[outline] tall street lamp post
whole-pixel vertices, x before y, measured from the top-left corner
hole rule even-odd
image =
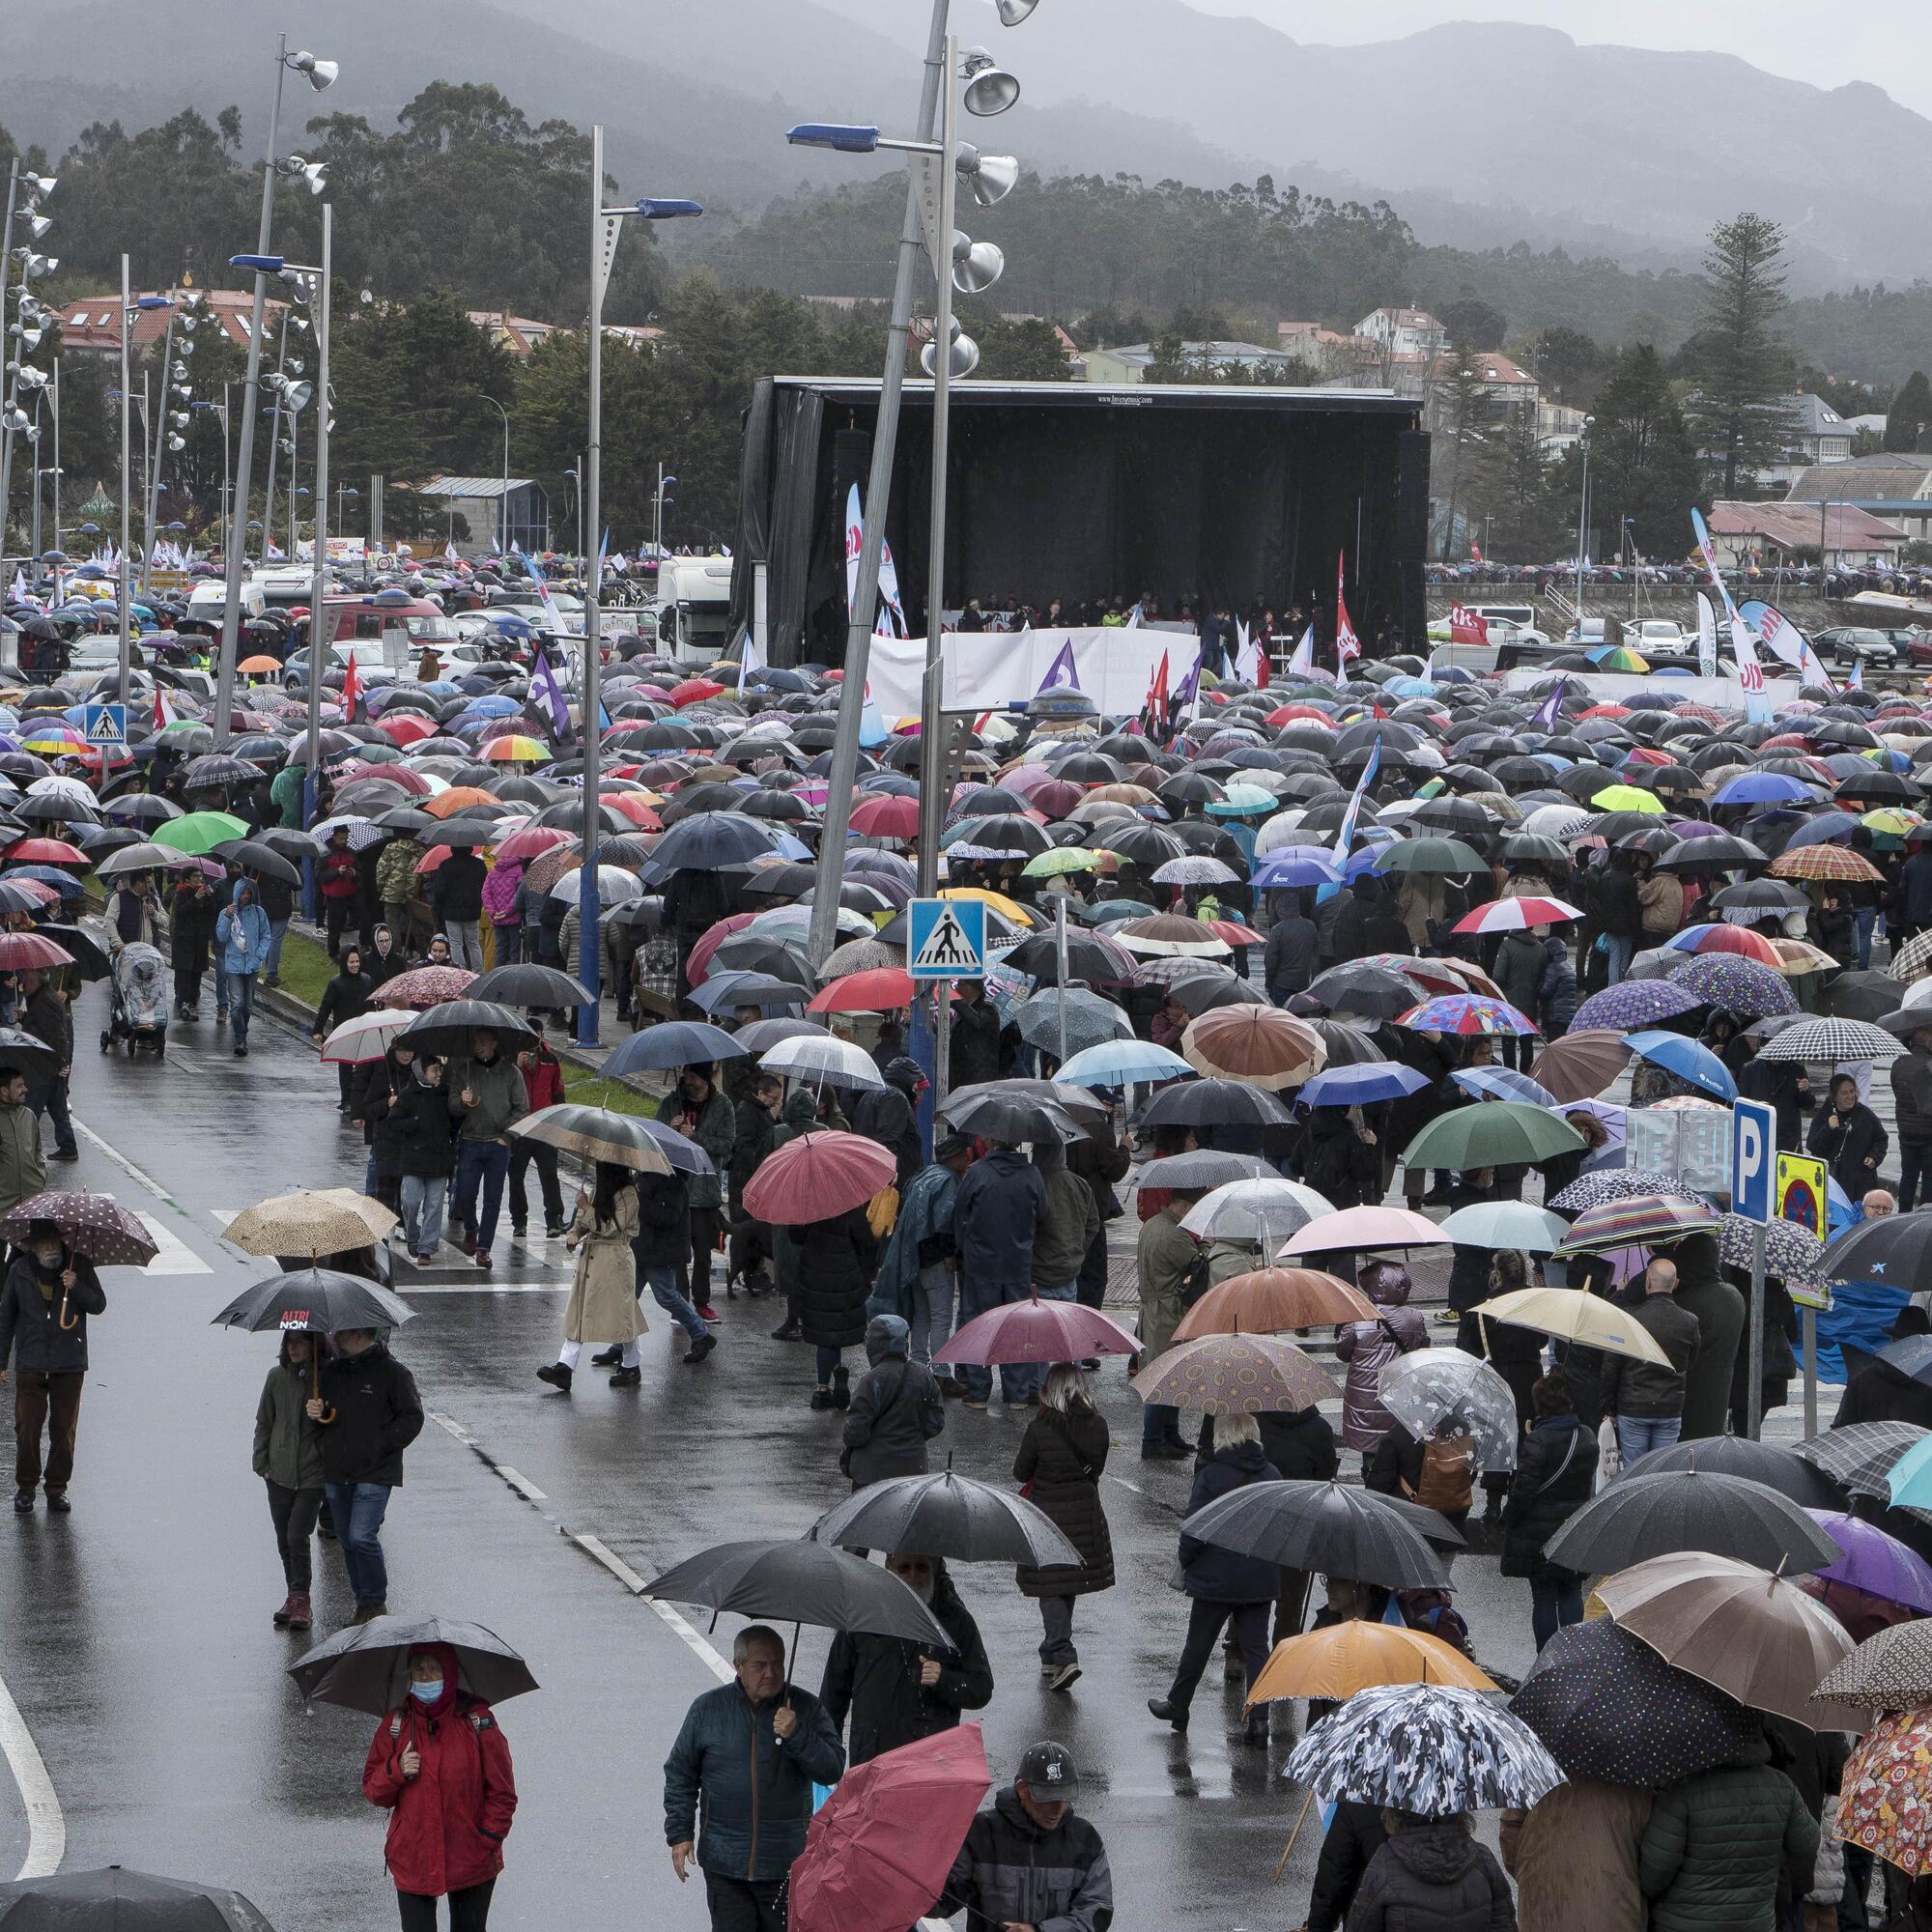
[[[586,1047],[598,1044],[602,957],[598,867],[601,730],[599,612],[602,569],[600,564],[585,572],[585,615],[581,690],[581,734],[583,751],[583,827],[580,898],[580,973],[590,998],[578,1011],[578,1041]],[[634,216],[649,220],[699,216],[704,211],[696,200],[642,198],[630,205],[607,207],[604,198],[604,130],[600,124],[592,128],[592,213],[589,307],[588,434],[584,460],[588,531],[601,527],[601,395],[603,309],[614,251],[625,220]]]

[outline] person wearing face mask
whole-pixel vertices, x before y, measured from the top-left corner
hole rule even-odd
[[[943,1560],[923,1555],[893,1553],[885,1566],[919,1596],[952,1638],[952,1650],[934,1656],[931,1646],[894,1636],[841,1631],[832,1641],[819,1695],[836,1732],[842,1731],[850,1715],[849,1763],[853,1766],[957,1725],[962,1711],[979,1710],[990,1703],[995,1681],[977,1624],[953,1585]]]
[[[384,1860],[397,1890],[403,1932],[437,1932],[437,1899],[448,1896],[450,1932],[485,1932],[495,1881],[503,1868],[503,1846],[518,1804],[510,1750],[490,1706],[461,1689],[459,1658],[451,1645],[436,1643],[410,1649],[408,1693],[380,1722],[365,1760],[361,1788],[370,1804],[391,1811]]]
[[[48,1511],[65,1515],[71,1509],[67,1494],[73,1465],[82,1385],[88,1365],[87,1316],[104,1312],[105,1296],[92,1262],[68,1250],[54,1223],[36,1219],[0,1286],[0,1383],[5,1381],[11,1362],[15,1381],[14,1407],[16,1444],[14,1511],[29,1514],[44,1472]],[[43,1467],[43,1433],[49,1437]]]

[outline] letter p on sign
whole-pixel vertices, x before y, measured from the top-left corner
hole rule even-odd
[[[1731,1147],[1731,1211],[1750,1221],[1766,1224],[1773,1218],[1776,1153],[1776,1111],[1771,1105],[1760,1101],[1741,1100],[1734,1103]]]

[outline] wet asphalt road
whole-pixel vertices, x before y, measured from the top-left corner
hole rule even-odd
[[[304,1645],[269,1622],[283,1591],[262,1490],[248,1467],[253,1406],[275,1344],[206,1325],[261,1266],[220,1244],[224,1215],[293,1184],[360,1183],[361,1137],[336,1121],[334,1079],[297,1034],[257,1016],[251,1059],[237,1063],[211,1021],[176,1028],[165,1064],[94,1051],[104,992],[82,995],[74,1086],[83,1158],[55,1180],[111,1191],[166,1237],[154,1271],[107,1273],[108,1313],[94,1322],[72,1516],[0,1522],[0,1672],[34,1733],[66,1814],[68,1866],[120,1861],[241,1887],[280,1925],[393,1926],[379,1816],[358,1794],[371,1719],[324,1708],[309,1713],[281,1672]],[[661,1764],[689,1700],[717,1681],[704,1657],[627,1583],[724,1537],[798,1534],[847,1488],[837,1470],[838,1416],[810,1411],[810,1351],[770,1340],[772,1303],[721,1299],[720,1348],[700,1369],[682,1365],[683,1338],[653,1311],[640,1390],[616,1392],[587,1373],[566,1400],[532,1378],[554,1350],[565,1282],[561,1244],[511,1242],[506,1218],[489,1284],[461,1264],[397,1284],[421,1313],[397,1338],[434,1418],[412,1449],[385,1528],[392,1607],[438,1609],[490,1625],[525,1652],[544,1689],[504,1708],[522,1798],[495,1916],[502,1926],[705,1923],[701,1891],[675,1884],[663,1844]],[[1139,1406],[1116,1361],[1098,1378],[1116,1444],[1105,1486],[1121,1582],[1076,1612],[1084,1677],[1069,1697],[1039,1690],[1037,1613],[1001,1568],[967,1569],[960,1579],[985,1637],[999,1688],[983,1721],[996,1778],[1009,1778],[1024,1746],[1048,1735],[1070,1746],[1113,1861],[1122,1926],[1261,1927],[1299,1923],[1317,1844],[1306,1833],[1280,1886],[1269,1877],[1301,1798],[1278,1774],[1292,1732],[1284,1706],[1266,1757],[1236,1744],[1239,1694],[1210,1668],[1185,1740],[1151,1720],[1144,1700],[1164,1692],[1185,1620],[1185,1600],[1168,1583],[1188,1467],[1139,1461]],[[1479,1659],[1520,1676],[1532,1657],[1526,1584],[1499,1578],[1493,1556],[1466,1556],[1456,1571]],[[935,1447],[970,1475],[1006,1483],[1025,1418],[996,1405],[980,1416],[952,1406]],[[318,1635],[353,1607],[331,1545],[317,1547]],[[0,1770],[0,1874],[13,1875],[28,1843],[17,1791]],[[800,1678],[815,1689],[827,1638],[807,1631]],[[728,1654],[729,1618],[710,1641]]]

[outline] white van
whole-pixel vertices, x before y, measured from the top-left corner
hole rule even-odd
[[[220,579],[205,579],[198,582],[189,593],[187,614],[188,618],[212,623],[218,628],[224,617],[226,603],[225,582]],[[244,580],[240,588],[238,622],[262,616],[267,609],[266,601],[259,583],[252,580]]]

